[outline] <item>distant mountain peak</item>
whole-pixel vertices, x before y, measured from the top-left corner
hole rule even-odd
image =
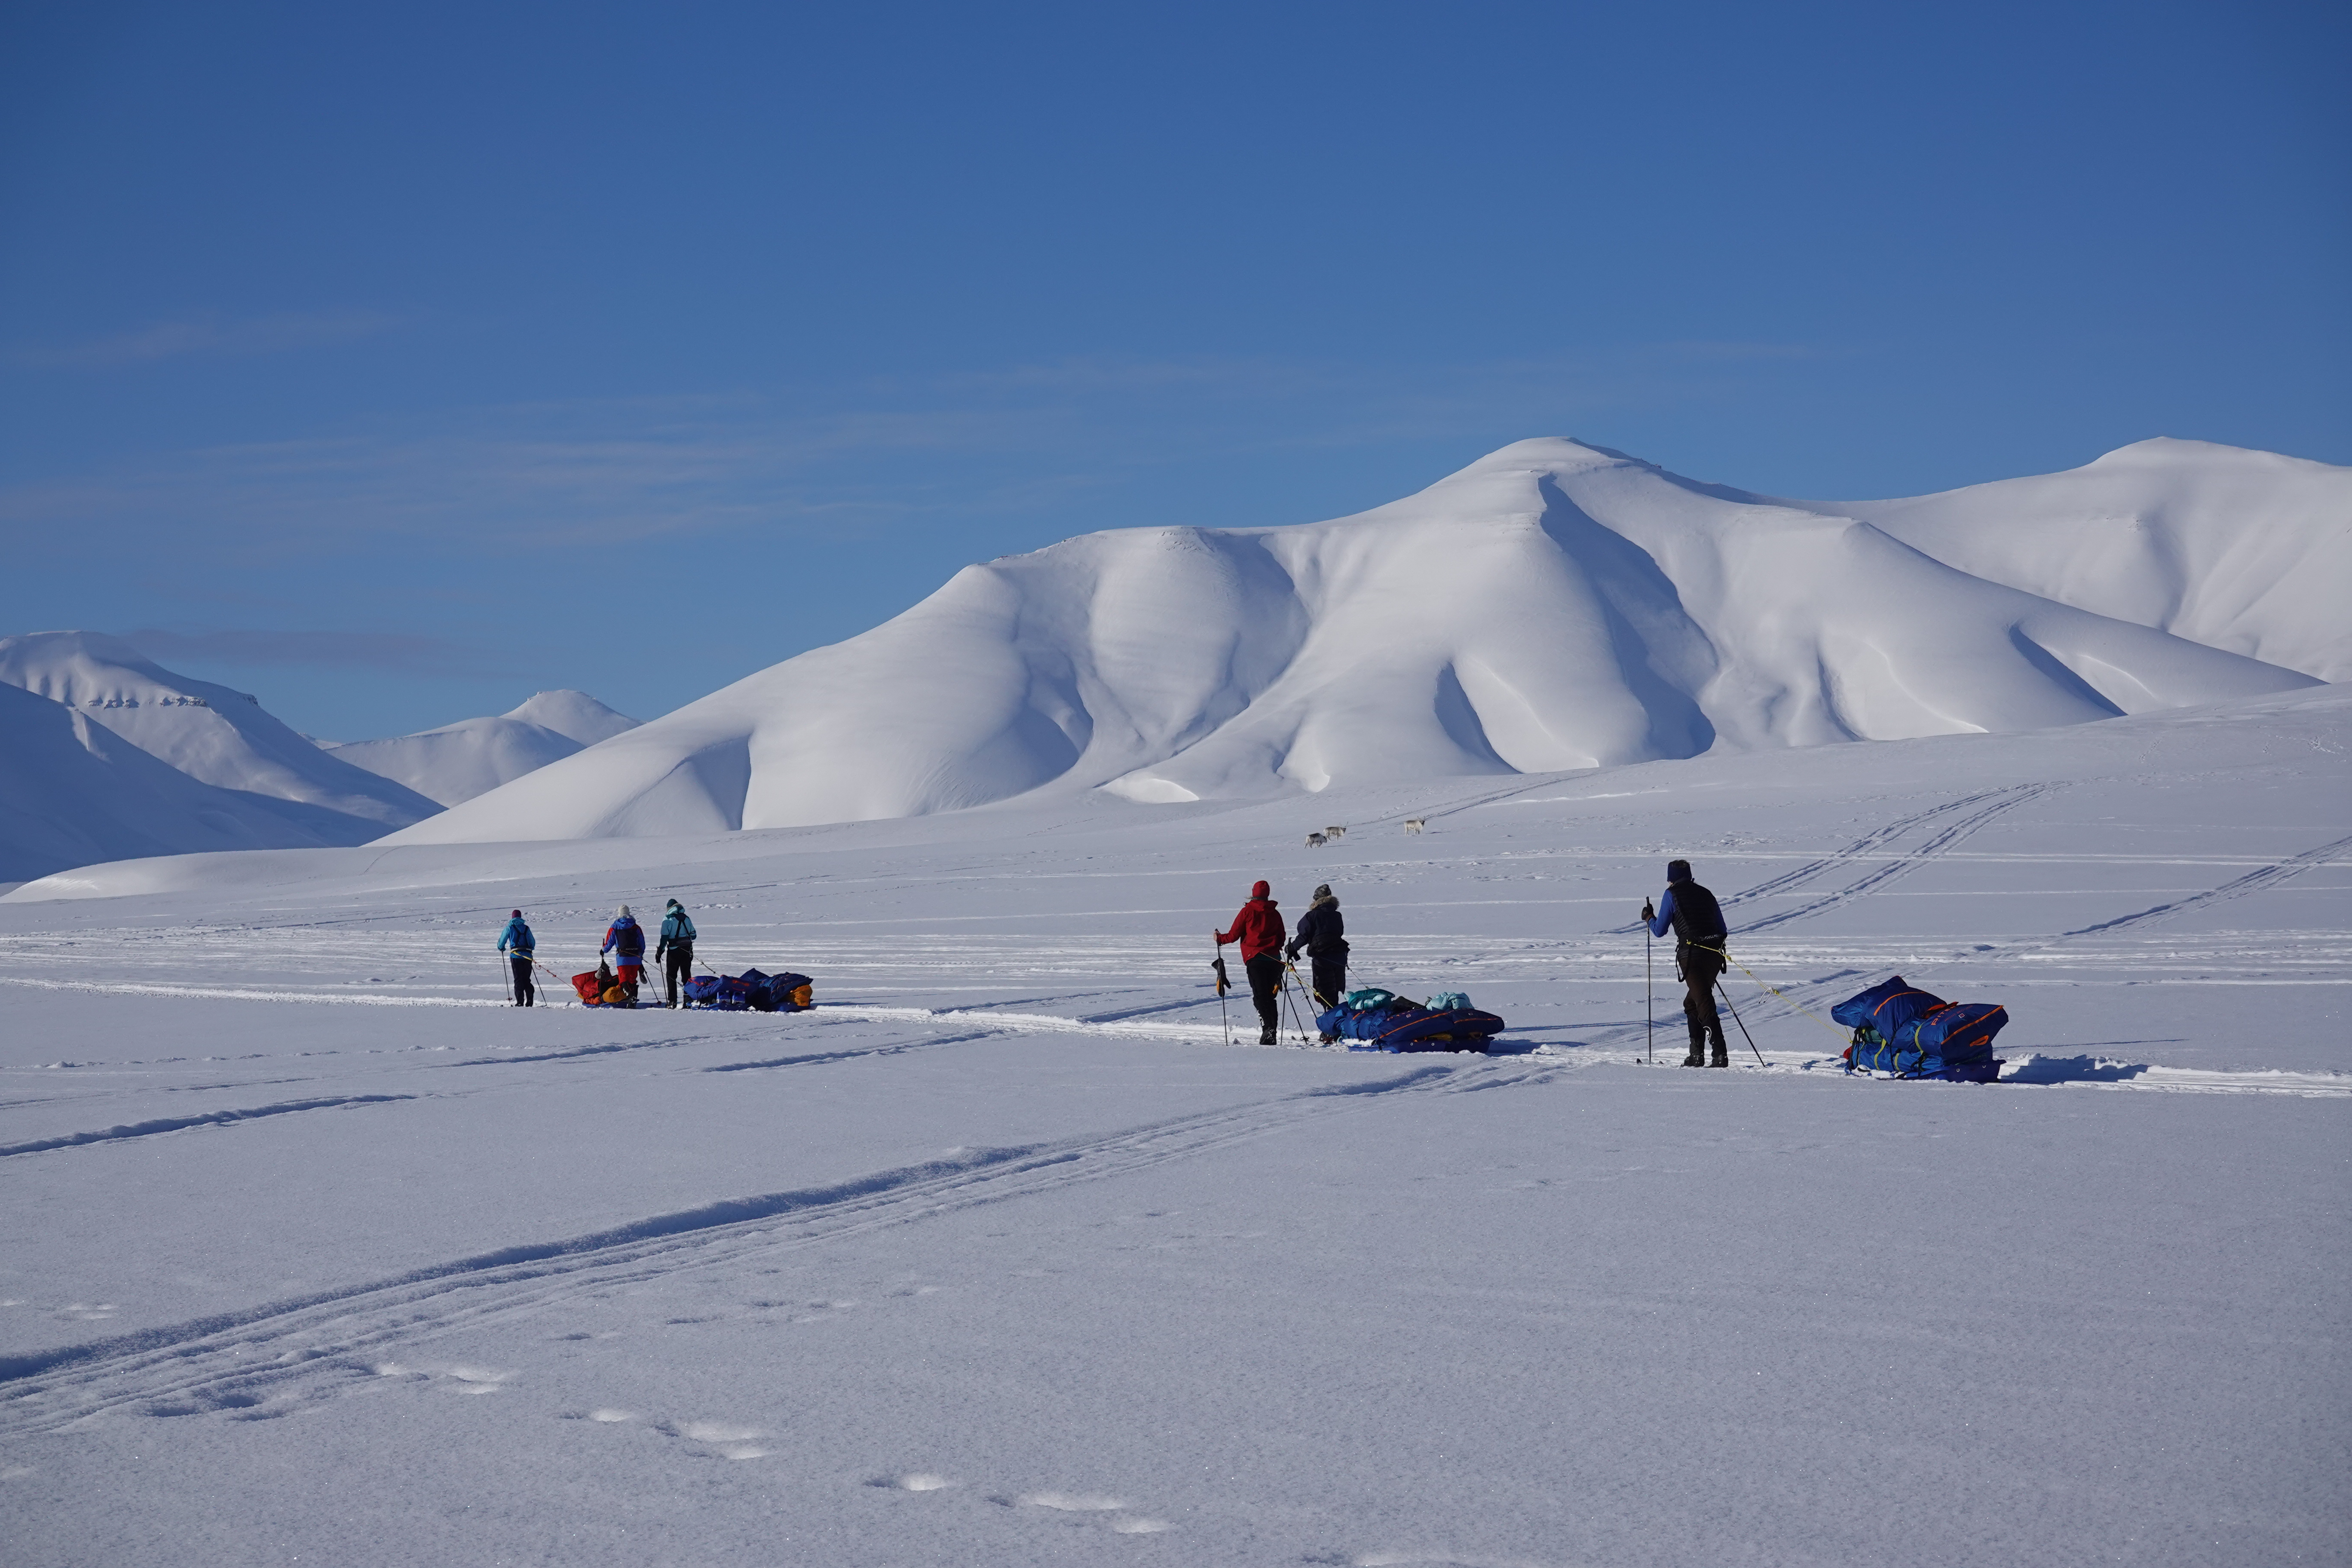
[[[540,691],[502,717],[535,724],[563,735],[586,746],[637,727],[642,721],[627,717],[584,692],[568,689]]]

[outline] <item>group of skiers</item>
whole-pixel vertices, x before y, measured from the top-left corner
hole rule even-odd
[[[1260,1045],[1275,1045],[1277,1026],[1277,1002],[1287,963],[1305,952],[1310,960],[1312,993],[1318,1014],[1337,1006],[1346,992],[1347,944],[1339,905],[1328,884],[1317,885],[1308,910],[1300,919],[1295,935],[1288,933],[1266,880],[1258,880],[1229,931],[1212,932],[1218,946],[1238,943],[1253,1002],[1261,1022]],[[1223,975],[1222,955],[1217,969]]]
[[[1318,885],[1294,934],[1289,932],[1266,880],[1257,880],[1229,930],[1212,932],[1218,948],[1237,943],[1261,1029],[1260,1045],[1276,1044],[1283,977],[1302,952],[1310,960],[1312,999],[1318,1015],[1339,1005],[1345,994],[1349,944],[1338,900],[1328,883]],[[1687,989],[1683,1006],[1690,1040],[1685,1067],[1728,1067],[1727,1047],[1713,992],[1726,966],[1726,922],[1715,895],[1693,879],[1689,862],[1676,858],[1667,868],[1668,887],[1654,907],[1645,900],[1641,916],[1652,936],[1675,935],[1677,973]],[[683,984],[691,973],[696,928],[678,900],[670,898],[653,954],[665,972],[667,1007],[679,1007]],[[646,932],[623,902],[605,934],[598,955],[612,959],[617,984],[635,1005],[645,963]],[[498,942],[511,964],[514,1005],[533,1005],[535,937],[517,908]],[[1217,965],[1222,988],[1223,973],[1222,952]]]
[[[1255,1009],[1261,1022],[1260,1045],[1276,1044],[1278,1004],[1286,965],[1304,951],[1311,959],[1311,990],[1318,1014],[1337,1006],[1346,993],[1348,946],[1339,903],[1328,883],[1315,888],[1310,907],[1286,944],[1286,924],[1265,880],[1258,880],[1229,930],[1212,932],[1218,946],[1238,943]],[[1645,900],[1641,916],[1653,936],[1675,935],[1677,974],[1685,985],[1684,1010],[1690,1042],[1684,1067],[1728,1068],[1727,1045],[1713,993],[1727,962],[1725,947],[1727,930],[1719,904],[1710,890],[1695,881],[1688,861],[1675,858],[1667,867],[1668,888],[1654,907]]]
[[[667,1005],[675,1009],[682,1005],[681,988],[691,974],[696,928],[679,900],[670,898],[660,927],[653,956],[663,967],[667,984]],[[626,903],[621,903],[599,949],[600,963],[609,956],[616,981],[631,1005],[635,1006],[645,963],[646,934]],[[515,909],[499,939],[498,950],[507,955],[511,971],[513,1005],[528,1007],[535,1004],[535,938],[520,910]]]

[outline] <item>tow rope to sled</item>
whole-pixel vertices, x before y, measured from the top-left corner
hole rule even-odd
[[[1704,951],[1712,952],[1730,964],[1738,968],[1760,987],[1804,1016],[1820,1025],[1842,1041],[1850,1040],[1848,1033],[1822,1018],[1763,980],[1743,963],[1733,958],[1722,947],[1708,947],[1702,943],[1691,943]]]

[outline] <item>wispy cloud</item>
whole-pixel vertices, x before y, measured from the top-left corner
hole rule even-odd
[[[1151,496],[1197,474],[1287,451],[1481,450],[1528,436],[1586,434],[1603,413],[1724,398],[1812,351],[1801,345],[1676,343],[1370,374],[1350,363],[1262,359],[1066,360],[928,377],[735,395],[544,403],[461,410],[348,430],[331,437],[217,447],[0,490],[0,527],[37,553],[75,560],[81,540],[134,541],[177,560],[194,537],[215,560],[252,563],[438,549],[545,560],[665,538],[873,538],[912,521],[1021,517],[1020,532],[1075,532],[1153,516]],[[1114,495],[1137,505],[1096,507]]]
[[[239,319],[208,314],[158,323],[66,347],[22,350],[16,357],[26,363],[58,367],[98,368],[150,363],[192,355],[258,355],[331,346],[382,334],[411,323],[415,316],[374,310],[280,313]]]

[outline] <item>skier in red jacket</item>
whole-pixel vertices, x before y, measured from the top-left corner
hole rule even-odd
[[[1275,901],[1269,898],[1269,883],[1261,879],[1254,884],[1250,900],[1242,907],[1230,931],[1213,933],[1217,943],[1239,942],[1254,1004],[1262,1022],[1260,1045],[1276,1045],[1277,1014],[1276,998],[1282,976],[1281,949],[1286,936],[1285,923]]]

